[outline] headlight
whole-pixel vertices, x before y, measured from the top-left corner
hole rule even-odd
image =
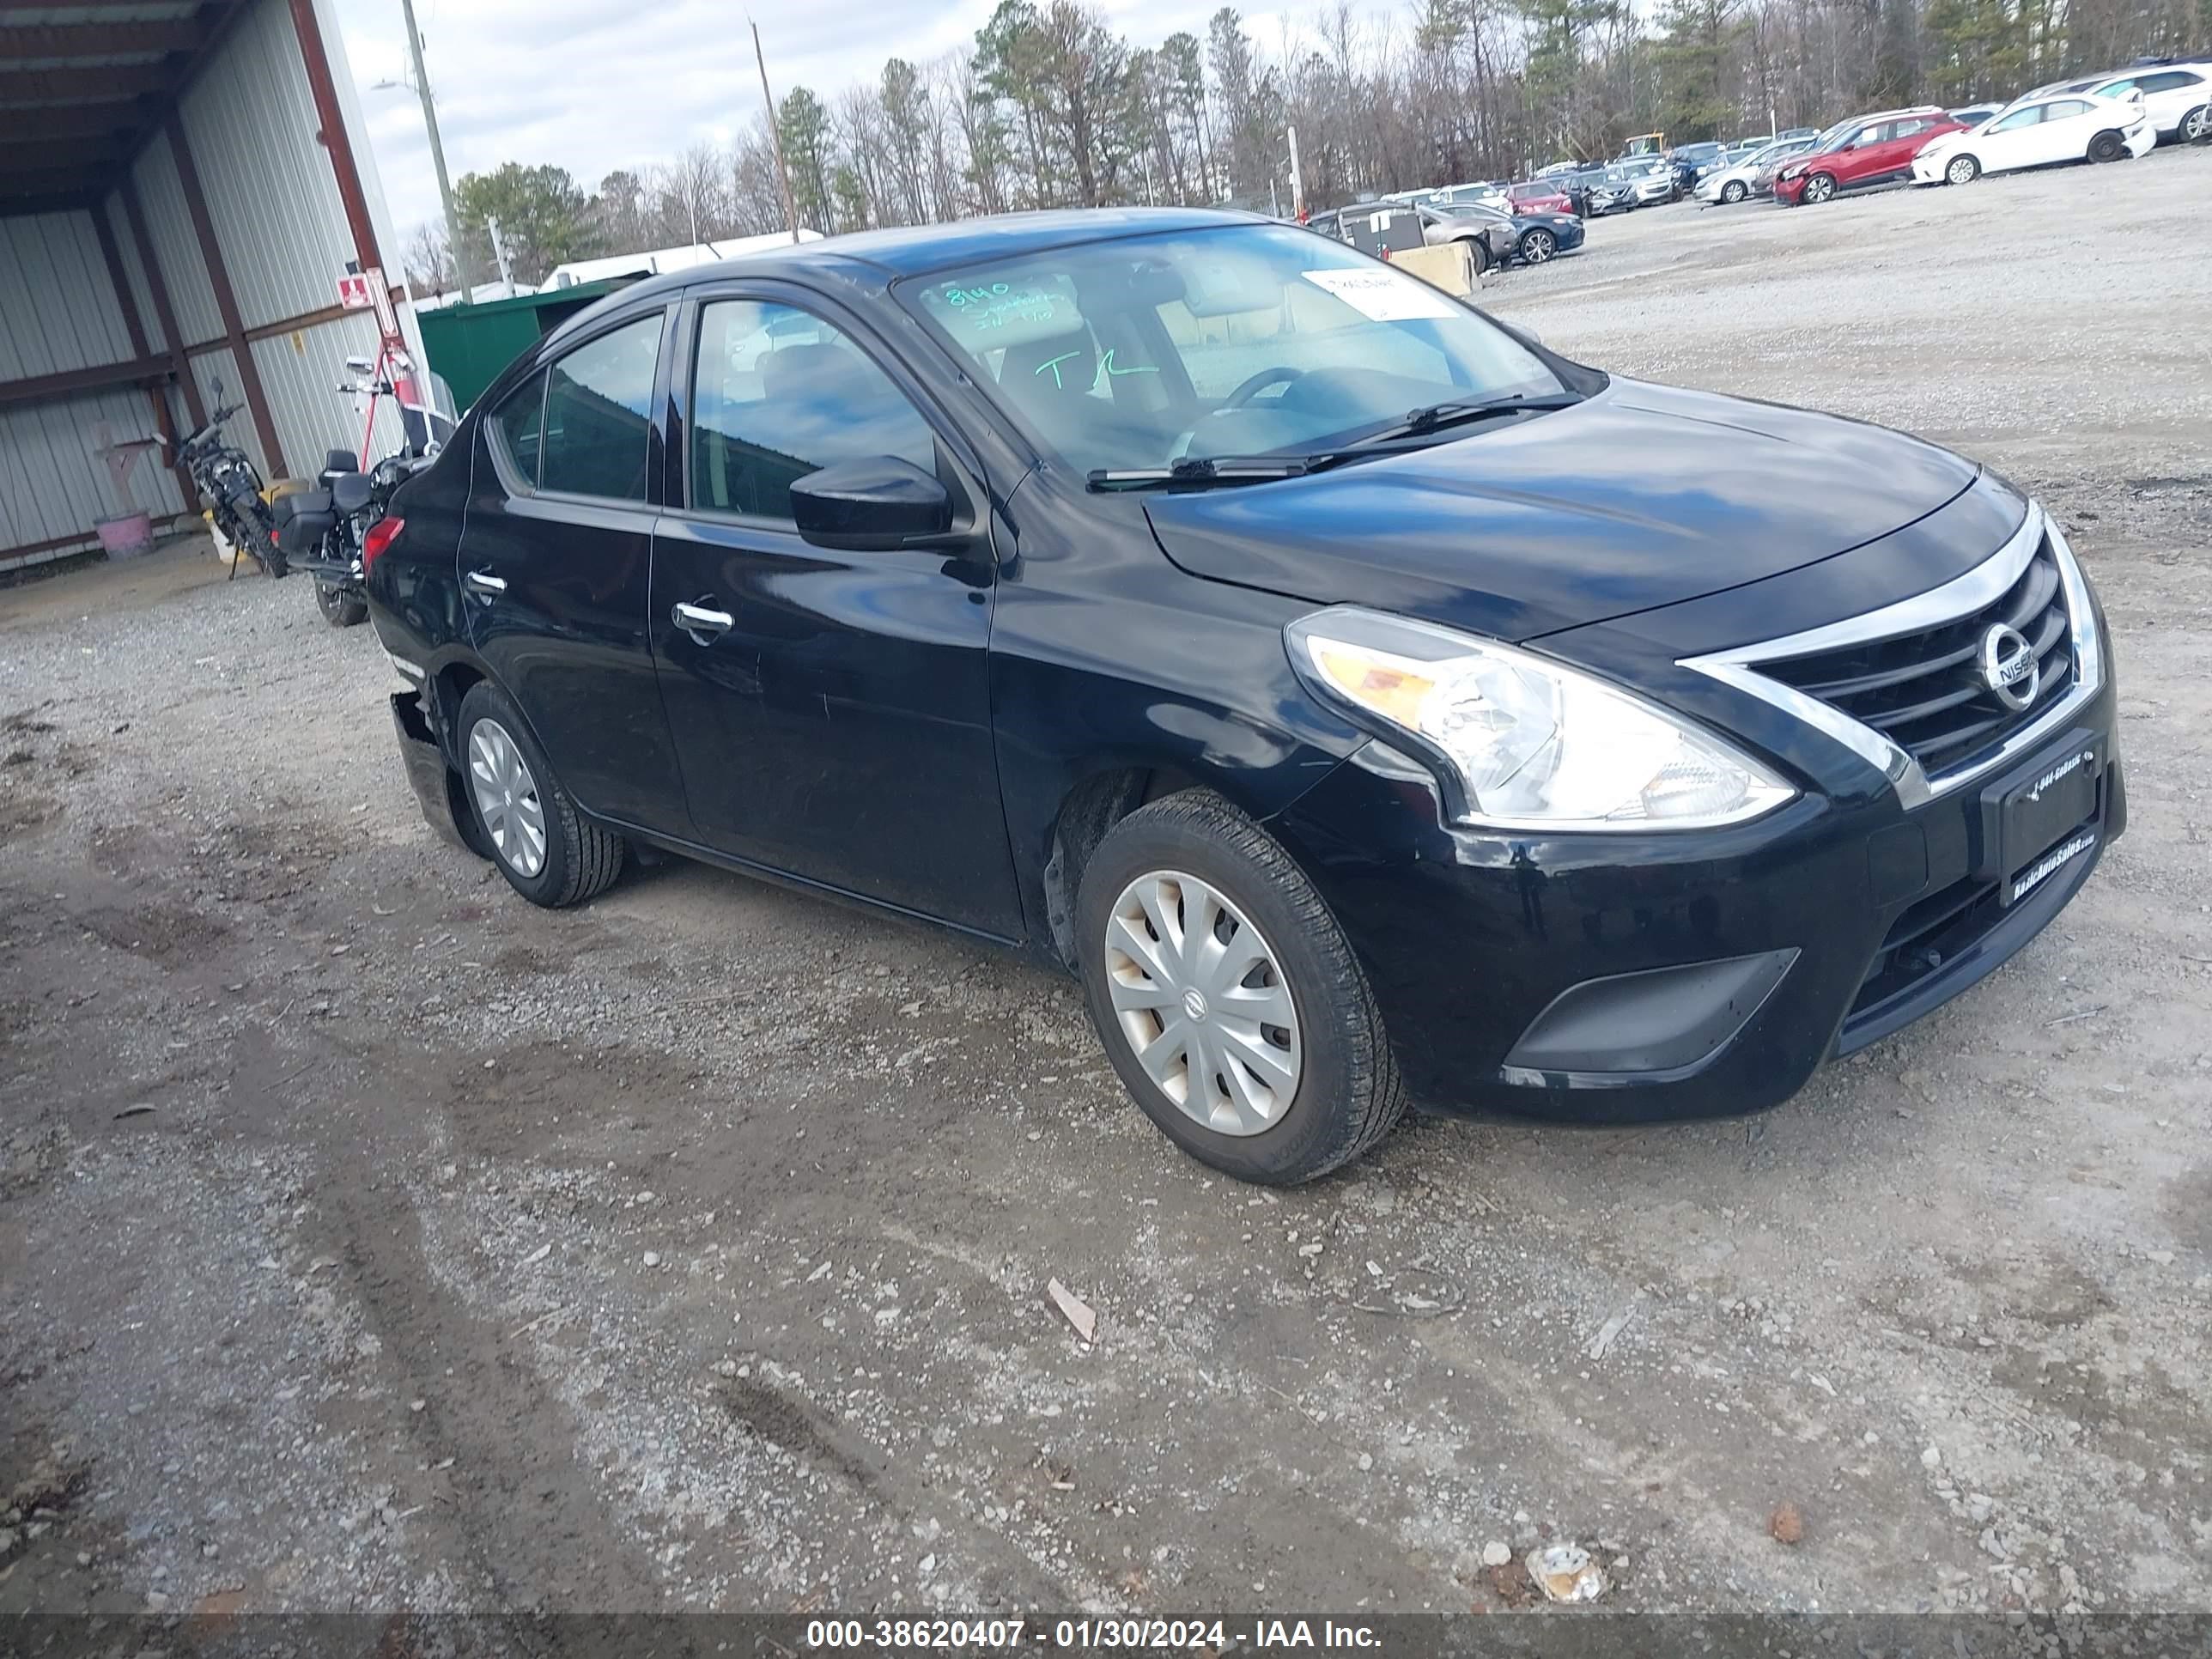
[[[1609,684],[1525,650],[1357,607],[1335,607],[1298,619],[1285,629],[1293,665],[1309,688],[1389,742],[1416,747],[1435,769],[1453,817],[1474,825],[1551,830],[1638,830],[1714,827],[1757,817],[1793,799],[1797,792],[1722,740]]]

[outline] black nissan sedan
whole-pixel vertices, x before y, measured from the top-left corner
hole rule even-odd
[[[1854,421],[1632,380],[1576,363],[1389,265],[1291,226],[1210,211],[1045,214],[842,238],[641,283],[567,321],[496,381],[368,541],[374,625],[409,689],[392,712],[425,810],[538,905],[572,905],[604,890],[637,848],[672,851],[1023,949],[1079,977],[1106,1053],[1144,1111],[1192,1155],[1244,1179],[1295,1182],[1338,1166],[1382,1137],[1407,1102],[1613,1120],[1747,1112],[1785,1100],[1826,1058],[1860,1048],[1953,998],[2021,948],[2074,896],[2125,822],[2109,635],[2060,526],[2003,480],[1934,445]]]

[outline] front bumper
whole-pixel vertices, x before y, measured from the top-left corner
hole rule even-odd
[[[2149,153],[2158,143],[2158,131],[2149,121],[2145,121],[2141,127],[2124,135],[2127,146],[2132,157],[2139,160]]]
[[[1785,206],[1794,206],[1799,204],[1803,193],[1806,180],[1804,175],[1787,179],[1778,177],[1772,186],[1772,192],[1778,202]]]
[[[2111,671],[2071,723],[2020,762],[1908,811],[1893,793],[1832,799],[1812,793],[1757,823],[1708,832],[1520,838],[1442,823],[1431,786],[1418,768],[1371,744],[1275,821],[1361,955],[1409,1088],[1427,1106],[1607,1121],[1735,1115],[1775,1106],[1796,1092],[1825,1059],[1866,1046],[1956,997],[2017,952],[2071,900],[2125,823],[2125,791],[2114,738]],[[1998,867],[1985,792],[2085,751],[2097,755],[2093,805],[2042,849],[2011,849]],[[2017,899],[2000,889],[2051,865]]]
[[[1924,151],[1914,158],[1911,164],[1911,176],[1915,184],[1929,185],[1942,182],[1945,168],[1954,153],[1948,150],[1931,156]]]

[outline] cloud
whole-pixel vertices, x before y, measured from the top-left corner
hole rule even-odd
[[[745,11],[715,0],[663,0],[625,6],[605,0],[416,0],[450,175],[490,170],[506,161],[562,166],[588,191],[611,171],[668,161],[692,144],[750,126],[763,109]],[[996,0],[971,0],[947,8],[855,0],[841,4],[779,0],[756,11],[776,97],[805,84],[829,100],[849,84],[874,82],[885,59],[896,55],[923,64],[972,40]],[[419,102],[407,86],[404,30],[395,0],[336,0],[346,56],[361,96],[371,148],[401,243],[440,210]],[[1221,0],[1106,0],[1101,8],[1134,45],[1149,46],[1180,28],[1201,34]],[[1247,31],[1272,49],[1281,27],[1276,13],[1245,10]]]

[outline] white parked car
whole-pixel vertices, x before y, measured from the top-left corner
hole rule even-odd
[[[2193,141],[2203,137],[2212,125],[2212,64],[2193,63],[2130,70],[2098,83],[2089,90],[2092,95],[2116,98],[2138,98],[2158,139]]]
[[[1700,203],[1732,204],[1743,201],[1747,197],[1771,189],[1773,172],[1783,161],[1809,150],[1817,141],[1817,136],[1773,141],[1698,179],[1692,194]]]
[[[2138,96],[2159,139],[2196,141],[2212,134],[2212,61],[2168,62],[2141,64],[2036,88],[2018,101],[2062,93],[2121,97]]]
[[[2022,100],[1977,127],[1943,135],[1928,143],[1913,159],[1911,171],[1915,183],[1965,185],[1980,175],[2072,161],[2106,161],[2147,154],[2155,143],[2155,131],[2138,104],[2118,100],[2065,94]]]

